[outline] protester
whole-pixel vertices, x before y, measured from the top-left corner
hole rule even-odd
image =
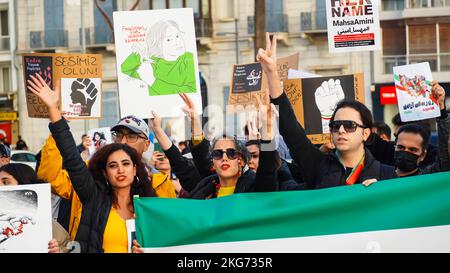
[[[50,117],[49,128],[61,154],[72,184],[83,206],[80,223],[75,239],[80,243],[82,252],[128,252],[127,235],[125,220],[134,218],[133,196],[138,195],[142,197],[151,197],[156,195],[148,179],[148,174],[142,161],[136,150],[126,145],[117,143],[106,146],[95,154],[91,160],[88,169],[78,152],[68,125],[58,108],[59,92],[52,91],[41,77],[36,73],[36,77],[32,76],[28,83],[28,89],[35,94],[44,102],[48,109]]]
[[[152,166],[158,171],[153,173],[153,178],[156,179],[162,183],[168,181],[172,183],[176,193],[176,197],[184,197],[188,194],[182,187],[177,177],[173,173],[168,159],[163,152],[155,151],[152,157]]]
[[[0,167],[10,163],[11,157],[11,150],[5,145],[0,143]]]
[[[77,194],[74,190],[67,172],[63,167],[63,160],[53,137],[50,135],[41,151],[41,160],[39,169],[37,171],[38,177],[51,183],[52,191],[62,198],[71,201],[70,212],[70,220],[68,229],[72,239],[75,239],[81,217],[82,209],[82,204]],[[111,129],[114,142],[127,145],[136,150],[140,156],[149,149],[150,143],[148,139],[149,131],[147,124],[140,118],[133,116],[128,116],[119,120],[115,126]],[[151,178],[151,182],[154,189],[159,197],[176,198],[176,191],[171,181],[165,180],[160,176],[152,177],[150,170],[146,170]]]
[[[12,163],[0,167],[0,186],[4,186],[25,185],[34,184],[45,183],[45,181],[39,180],[36,173],[30,166],[20,163]],[[56,221],[52,221],[53,239],[49,242],[48,247],[49,253],[61,253],[68,252],[67,246],[70,241],[70,237],[66,230],[60,225]]]
[[[375,122],[374,121],[372,128],[372,133],[377,134],[382,140],[390,142],[391,140],[391,130],[389,126],[386,123],[379,121]]]
[[[18,150],[28,150],[28,147],[26,143],[22,138],[20,134],[18,137],[18,142],[17,140],[15,149]]]
[[[427,152],[427,145],[429,141],[430,135],[428,131],[418,124],[409,124],[401,126],[398,131],[394,157],[395,161],[396,171],[399,177],[403,177],[423,174],[427,174],[445,171],[450,171],[450,157],[448,153],[448,141],[450,134],[450,115],[448,115],[445,105],[445,90],[436,81],[432,81],[432,94],[437,99],[441,112],[441,116],[436,119],[438,127],[438,157],[434,163],[424,168],[420,168],[420,163],[425,160]]]
[[[328,154],[323,154],[307,137],[305,131],[298,122],[287,96],[283,91],[277,71],[276,56],[277,41],[275,35],[271,42],[269,33],[266,33],[266,50],[260,49],[256,58],[261,64],[267,76],[268,80],[271,100],[274,104],[279,106],[280,120],[280,132],[287,144],[293,158],[301,167],[304,172],[304,177],[308,189],[324,188],[361,183],[366,183],[370,181],[396,178],[394,168],[383,164],[374,159],[370,152],[364,148],[364,143],[371,133],[372,117],[370,112],[365,105],[359,102],[346,100],[339,102],[336,106],[329,125],[336,150]]]
[[[261,166],[256,173],[249,171],[247,175],[244,175],[244,167],[247,161],[243,159],[247,153],[246,148],[243,143],[232,136],[224,135],[215,138],[212,143],[210,153],[212,160],[212,165],[216,174],[207,176],[199,181],[195,181],[191,184],[183,183],[182,175],[175,169],[175,165],[182,171],[183,175],[188,173],[190,168],[183,167],[182,163],[184,160],[178,149],[176,149],[161,127],[161,118],[153,111],[153,118],[151,121],[152,128],[158,141],[168,157],[170,162],[178,176],[183,187],[190,192],[187,198],[198,199],[208,199],[212,198],[223,197],[237,193],[257,191],[273,191],[278,189],[276,172],[280,164],[276,162],[276,155],[275,144],[271,150],[267,149],[261,152],[260,161]],[[181,93],[180,95],[188,107],[183,109],[188,115],[193,124],[194,135],[203,136],[202,128],[198,131],[199,121],[196,116],[194,105],[187,95]],[[273,140],[272,119],[273,114],[272,106],[265,110],[264,129],[262,135],[262,139],[263,143]],[[195,170],[190,170],[190,172],[199,177]],[[207,142],[204,138],[201,142]]]

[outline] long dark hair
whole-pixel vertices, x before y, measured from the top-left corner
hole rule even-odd
[[[89,169],[95,180],[100,181],[104,181],[106,184],[106,179],[103,172],[106,172],[107,158],[113,153],[121,150],[128,154],[136,168],[136,174],[137,178],[135,177],[131,185],[130,193],[131,205],[133,208],[133,196],[138,195],[141,197],[155,197],[157,196],[153,188],[144,164],[136,150],[124,144],[116,143],[105,145],[105,146],[95,153],[89,162]],[[107,182],[107,187],[113,201],[114,206],[118,204],[117,196],[114,193],[111,185]]]
[[[19,163],[10,163],[0,167],[0,172],[4,171],[5,172],[12,176],[17,180],[19,185],[44,183],[45,181],[38,179],[37,175],[33,168],[25,164]]]

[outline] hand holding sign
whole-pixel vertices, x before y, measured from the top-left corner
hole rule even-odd
[[[329,131],[328,125],[331,117],[335,109],[337,103],[341,100],[345,98],[345,95],[341,85],[340,80],[331,79],[323,82],[321,86],[316,89],[315,94],[315,98],[316,104],[320,112],[322,117],[322,121],[323,133],[328,133]]]

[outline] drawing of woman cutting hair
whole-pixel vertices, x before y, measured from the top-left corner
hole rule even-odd
[[[146,38],[146,50],[135,46],[132,53],[121,65],[121,72],[131,77],[143,81],[148,87],[150,96],[168,95],[182,93],[192,93],[196,92],[196,79],[195,72],[194,57],[192,53],[186,51],[185,43],[179,26],[174,20],[163,20],[154,24],[150,29]]]

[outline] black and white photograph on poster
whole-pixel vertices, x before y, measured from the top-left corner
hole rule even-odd
[[[48,252],[48,244],[51,239],[52,234],[50,184],[40,184],[36,185],[5,186],[0,187],[0,253],[44,253]]]
[[[234,94],[238,94],[257,91],[261,91],[262,79],[262,68],[261,64],[257,63],[251,63],[253,64],[239,65],[235,65],[233,68],[232,93]]]
[[[92,145],[89,147],[89,151],[90,155],[94,154],[96,152],[104,146],[113,142],[112,140],[111,129],[110,127],[104,127],[102,128],[98,128],[92,129],[88,131],[88,136],[90,137]]]
[[[67,117],[74,118],[101,118],[101,104],[102,100],[101,95],[101,78],[61,78],[61,93],[62,111]]]
[[[355,99],[354,88],[354,75],[350,75],[346,76],[326,77],[302,79],[303,101],[305,127],[308,135],[313,134],[324,134],[329,133],[329,123],[332,115],[338,102],[343,99]],[[311,93],[307,91],[311,89]]]

